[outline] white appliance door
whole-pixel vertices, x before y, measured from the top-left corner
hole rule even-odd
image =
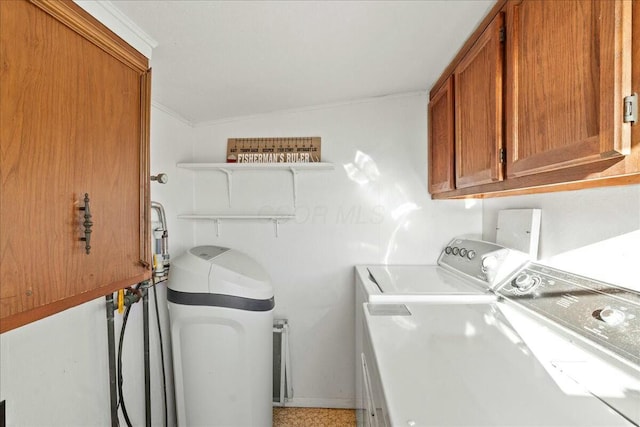
[[[407,303],[411,316],[397,316],[371,315],[368,308],[374,304],[364,304],[364,311],[391,425],[440,426],[559,426],[568,427],[605,426],[609,427],[633,425],[600,401],[587,393],[580,395],[567,395],[554,381],[499,310],[495,304],[444,305]]]

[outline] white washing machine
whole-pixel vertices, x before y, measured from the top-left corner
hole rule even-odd
[[[436,265],[368,265],[356,266],[356,305],[355,309],[356,361],[356,406],[358,425],[365,425],[367,403],[365,393],[367,379],[363,372],[364,321],[362,303],[392,304],[402,302],[415,302],[431,304],[488,304],[496,301],[497,297],[493,291],[496,286],[508,278],[528,260],[526,255],[489,242],[454,237],[443,249]]]
[[[273,289],[266,271],[253,259],[235,250],[214,246],[197,246],[172,261],[167,296],[170,316],[177,418],[179,427],[204,426],[272,426],[272,377],[273,341],[272,336],[274,300]]]
[[[497,244],[483,241],[459,238],[455,238],[444,247],[435,265],[368,265],[356,266],[356,287],[367,302],[404,302],[408,301],[425,302],[485,302],[496,299],[493,289],[527,261],[527,256],[523,253],[506,248]]]

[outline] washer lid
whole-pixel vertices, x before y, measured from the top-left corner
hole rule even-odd
[[[464,279],[438,266],[430,265],[408,265],[402,266],[370,265],[356,267],[367,301],[372,302],[405,302],[409,301],[430,302],[453,302],[457,303],[488,302],[495,301],[496,297],[489,289],[480,287],[475,283]]]
[[[371,266],[367,267],[370,274],[376,281],[382,293],[391,294],[483,294],[490,291],[487,289],[483,289],[469,282],[465,281],[440,267],[436,266],[385,266]]]

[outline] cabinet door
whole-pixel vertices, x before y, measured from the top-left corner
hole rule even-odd
[[[429,102],[429,157],[428,161],[429,177],[429,193],[437,193],[454,189],[454,97],[453,76],[449,78],[435,94]]]
[[[102,36],[89,41],[83,31],[89,31],[75,14],[78,8],[71,3],[51,2],[48,12],[27,1],[0,2],[0,58],[2,62],[0,98],[0,204],[2,208],[0,216],[0,330],[4,331],[89,300],[148,278],[150,273],[142,261],[148,261],[148,124],[148,81],[144,59],[136,67],[94,42]],[[93,225],[90,253],[86,255],[83,237],[83,214],[80,210],[85,192],[89,194]],[[72,18],[62,22],[53,16],[64,10],[63,19]]]
[[[502,88],[503,82],[503,49],[500,35],[503,24],[503,14],[499,13],[454,70],[455,101],[455,153],[456,187],[461,188],[503,180],[502,165],[500,155],[503,144]]]
[[[631,44],[631,2],[614,0],[610,1],[525,1],[510,2],[507,7],[506,64],[506,102],[507,176],[514,177],[555,170],[623,156],[630,152],[630,128],[622,123],[623,96],[630,93],[631,56],[623,53]]]

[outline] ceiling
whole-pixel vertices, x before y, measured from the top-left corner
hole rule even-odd
[[[111,3],[159,43],[152,55],[153,79],[153,100],[194,125],[239,117],[327,104],[341,103],[367,98],[428,90],[493,4],[495,0],[415,1],[220,1],[116,0]]]

